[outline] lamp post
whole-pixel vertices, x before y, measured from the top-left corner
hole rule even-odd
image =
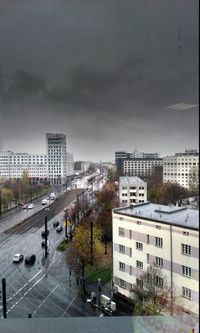
[[[98,278],[98,305],[101,306],[100,300],[101,290],[101,278]]]

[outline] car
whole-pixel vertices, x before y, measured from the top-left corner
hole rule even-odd
[[[45,240],[44,240],[41,242],[41,246],[44,247],[45,247]],[[47,242],[47,247],[49,247],[49,243],[50,244],[48,239]]]
[[[45,236],[45,231],[43,230],[41,234],[42,238],[46,237]],[[47,236],[49,234],[49,230],[47,230]]]
[[[23,254],[18,253],[14,255],[16,256],[13,257],[13,263],[17,263],[22,261],[24,257]]]
[[[48,200],[47,199],[43,199],[41,202],[42,205],[46,205],[48,202]]]
[[[25,259],[25,264],[30,265],[34,264],[36,259],[36,257],[33,253],[33,255],[27,256]]]
[[[34,204],[30,203],[32,204],[29,204],[27,208],[30,209],[34,208]]]
[[[59,221],[54,221],[53,223],[53,227],[58,227],[59,225]]]
[[[21,206],[23,209],[27,209],[28,207],[29,206],[25,204]]]
[[[62,226],[58,226],[56,229],[56,232],[60,232],[64,229],[63,228]]]

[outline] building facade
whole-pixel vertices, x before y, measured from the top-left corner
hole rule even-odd
[[[63,134],[57,134],[47,133],[46,136],[47,161],[47,175],[49,180],[51,184],[56,185],[64,185],[66,182],[67,168],[66,147],[66,136]]]
[[[120,177],[119,180],[119,191],[120,205],[123,206],[127,206],[140,203],[143,203],[147,201],[147,183],[138,177],[131,177],[125,176],[127,177]]]
[[[132,159],[127,159],[123,161],[123,171],[124,175],[131,176],[137,176],[143,178],[141,179],[146,179],[150,176],[154,174],[156,166],[157,167],[162,167],[163,165],[163,159],[161,158],[136,158]]]
[[[129,153],[125,151],[119,151],[115,152],[115,161],[116,171],[120,173],[123,173],[124,171],[124,161],[128,159],[157,159],[159,158],[159,154],[157,152],[153,153],[150,153],[140,152],[136,150],[131,153]]]
[[[47,158],[45,154],[36,154],[20,153],[16,153],[9,151],[0,151],[0,178],[5,179],[3,180],[10,179],[20,179],[24,171],[27,171],[31,182],[42,182],[47,180]]]
[[[162,275],[159,283],[162,284],[162,279],[166,278],[169,286],[172,291],[171,295],[173,300],[171,307],[173,314],[182,312],[198,314],[199,310],[198,304],[199,296],[199,221],[199,211],[194,209],[188,209],[183,207],[159,205],[147,202],[130,207],[119,208],[113,210],[113,282],[115,291],[129,298],[134,299],[135,295],[134,290],[135,286],[141,286],[141,282],[140,277],[147,269],[150,264],[154,263],[162,270]]]
[[[70,176],[74,174],[74,157],[73,153],[71,153],[67,152],[67,176]]]
[[[185,153],[178,153],[174,155],[176,156],[168,156],[163,158],[163,182],[166,182],[177,183],[182,186],[186,188],[191,188],[195,186],[199,187],[198,186],[199,182],[199,153],[195,150],[186,150]]]

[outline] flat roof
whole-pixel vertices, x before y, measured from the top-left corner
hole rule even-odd
[[[199,210],[190,208],[182,207],[171,205],[164,205],[156,204],[149,202],[139,204],[132,206],[114,209],[113,212],[116,213],[129,216],[143,218],[148,220],[157,221],[161,223],[171,224],[177,226],[195,229],[199,230]]]
[[[123,177],[120,177],[119,181],[120,185],[120,186],[124,186],[137,185],[135,186],[140,185],[145,185],[146,183],[140,178],[136,176],[131,177],[127,176]]]

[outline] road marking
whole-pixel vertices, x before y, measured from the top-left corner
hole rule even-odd
[[[76,294],[68,306],[64,312],[61,316],[62,318],[66,312],[67,314],[67,312],[69,308],[72,304],[78,295]]]
[[[45,298],[36,309],[33,313],[34,315],[36,313],[39,308],[41,308],[41,307],[46,301],[50,296],[58,287],[60,284],[60,283],[56,285],[53,289]]]
[[[54,262],[56,255],[57,252],[55,250],[53,257],[52,264],[53,266]]]

